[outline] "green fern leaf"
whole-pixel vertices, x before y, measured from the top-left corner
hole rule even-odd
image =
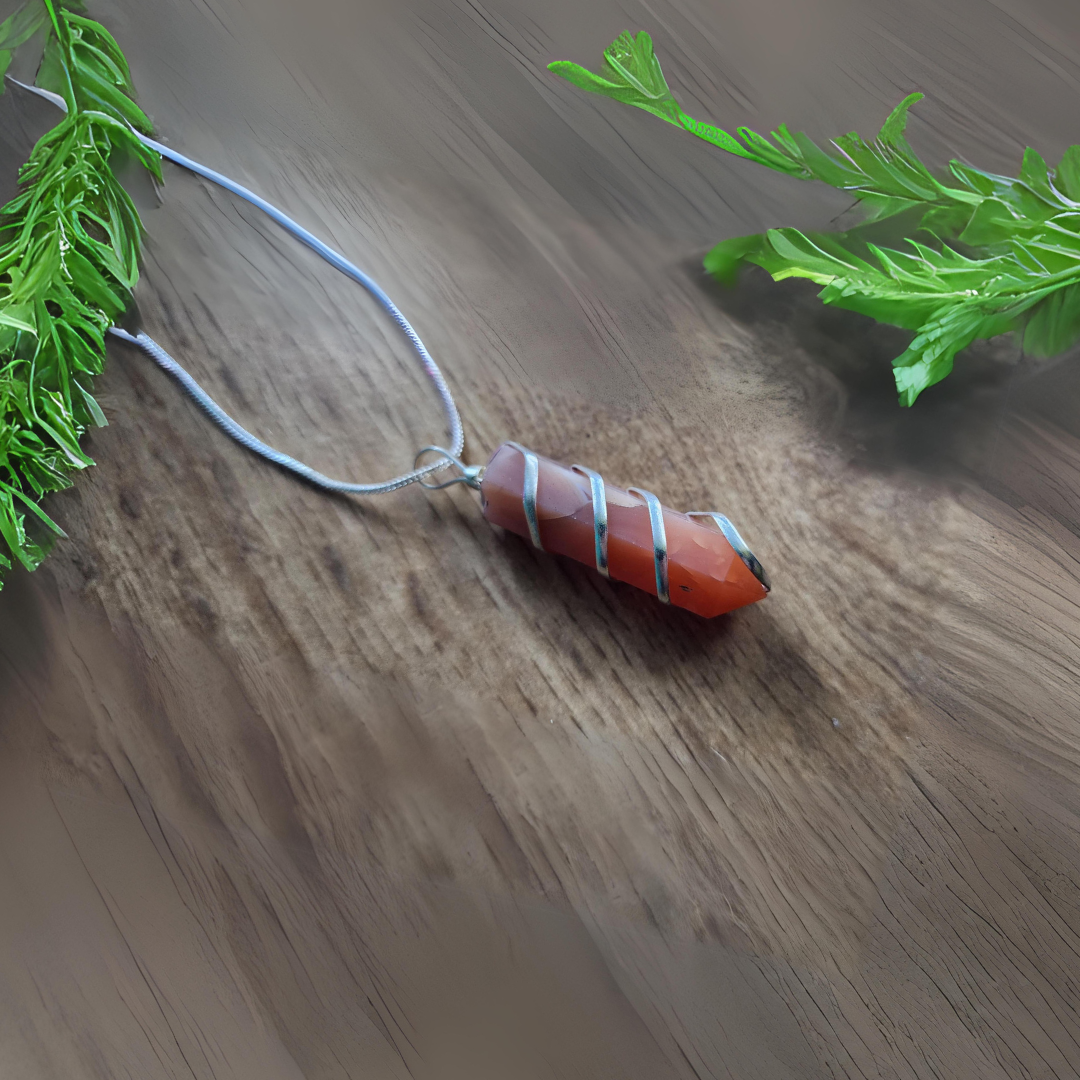
[[[847,233],[805,235],[793,229],[775,229],[761,235],[731,238],[715,246],[705,258],[705,269],[729,285],[745,263],[761,266],[777,280],[801,276],[822,285],[821,300],[915,332],[912,344],[894,362],[894,376],[901,404],[911,406],[921,392],[950,374],[955,356],[975,340],[1022,330],[1025,349],[1036,355],[1053,355],[1080,341],[1080,146],[1071,147],[1054,171],[1034,149],[1027,149],[1017,178],[1002,177],[953,160],[945,177],[936,176],[918,159],[905,138],[908,111],[923,95],[909,94],[885,120],[876,138],[868,143],[855,132],[837,138],[828,150],[781,125],[768,139],[742,126],[736,136],[685,115],[671,94],[647,34],[623,34],[605,53],[605,75],[597,76],[573,64],[558,62],[548,67],[580,87],[647,110],[726,151],[796,178],[819,181],[849,193],[863,212],[863,223]],[[866,225],[901,215],[914,220],[906,249],[880,248],[863,240]]]
[[[79,445],[87,426],[105,426],[106,418],[92,395],[93,378],[103,369],[106,330],[128,306],[137,277],[142,230],[137,211],[113,172],[112,161],[119,149],[140,161],[160,180],[160,158],[141,143],[132,129],[150,133],[150,121],[133,101],[129,67],[114,39],[103,27],[80,14],[81,5],[71,0],[31,0],[0,26],[0,69],[6,69],[12,52],[43,30],[47,35],[36,84],[64,96],[68,108],[65,117],[39,140],[20,173],[21,192],[0,210],[0,569],[17,563],[34,570],[45,556],[50,536],[64,535],[40,504],[49,494],[71,486],[70,474],[94,464]]]

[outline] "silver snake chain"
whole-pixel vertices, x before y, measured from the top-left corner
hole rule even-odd
[[[290,456],[268,446],[232,419],[176,360],[144,331],[134,335],[118,327],[109,328],[112,335],[139,348],[175,381],[225,434],[253,453],[329,492],[373,495],[391,492],[417,482],[432,490],[459,483],[477,486],[481,468],[466,465],[460,460],[464,447],[464,434],[459,412],[443,375],[411,324],[382,288],[370,276],[260,196],[227,177],[132,129],[143,144],[180,166],[236,194],[259,209],[331,265],[366,289],[402,330],[422,362],[423,368],[439,394],[449,431],[451,447],[428,446],[420,450],[413,465],[428,453],[439,455],[438,460],[381,483],[363,484],[331,479]],[[66,103],[61,96],[6,76],[14,84],[49,101],[66,111]],[[426,476],[451,466],[457,467],[461,475],[441,484],[425,483]]]

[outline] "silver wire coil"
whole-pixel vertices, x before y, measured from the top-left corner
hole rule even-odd
[[[668,572],[668,548],[662,503],[653,493],[638,487],[627,488],[629,494],[639,499],[648,508],[652,537],[657,598],[663,603],[670,604]],[[610,577],[608,558],[608,512],[605,484],[602,475],[589,468],[574,463],[570,470],[589,479],[592,504],[595,554],[595,569],[606,578]],[[536,549],[543,551],[537,508],[539,473],[539,456],[515,441],[505,443],[522,454],[524,461],[522,504],[532,543]],[[767,591],[771,590],[769,579],[763,568],[729,519],[716,511],[687,512],[686,517],[710,519],[716,524],[738,556]]]

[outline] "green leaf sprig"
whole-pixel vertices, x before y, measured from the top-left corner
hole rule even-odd
[[[128,65],[118,45],[105,28],[80,14],[77,0],[30,0],[0,26],[0,77],[7,70],[13,50],[42,34],[46,41],[35,84],[64,98],[68,113],[38,141],[20,173],[20,194],[0,210],[0,571],[16,561],[32,571],[43,560],[49,534],[63,534],[40,505],[48,494],[71,486],[71,474],[93,464],[78,443],[89,425],[104,426],[106,418],[92,396],[93,380],[103,369],[106,331],[128,306],[137,277],[142,228],[137,211],[113,172],[121,154],[133,156],[160,182],[160,157],[140,142],[132,129],[151,134],[151,123],[135,103]],[[27,514],[39,525],[27,530]]]
[[[1053,356],[1080,340],[1080,146],[1070,147],[1054,171],[1034,149],[1026,149],[1018,178],[1002,177],[952,160],[946,176],[936,176],[916,157],[905,137],[908,109],[924,96],[914,92],[895,108],[872,143],[853,132],[836,139],[828,150],[782,125],[768,139],[743,126],[736,136],[686,115],[671,93],[647,33],[624,33],[606,50],[600,74],[566,61],[553,62],[548,68],[581,88],[645,110],[726,151],[799,179],[820,181],[851,194],[864,213],[863,223],[848,232],[806,234],[789,227],[720,242],[705,258],[705,269],[730,284],[744,263],[760,265],[776,280],[801,276],[822,285],[821,300],[915,332],[911,346],[892,362],[901,405],[911,406],[922,392],[951,373],[955,355],[975,340],[1020,330],[1025,351],[1034,356]],[[863,237],[865,226],[890,218],[913,222],[904,249],[876,245]]]

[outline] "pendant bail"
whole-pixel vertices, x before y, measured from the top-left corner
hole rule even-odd
[[[476,490],[480,489],[483,477],[485,466],[468,465],[444,448],[435,446],[428,446],[421,449],[417,454],[414,460],[414,469],[418,466],[421,458],[428,453],[435,453],[441,455],[445,460],[447,469],[452,466],[458,469],[460,474],[438,484],[434,484],[427,482],[422,478],[418,480],[421,486],[429,490],[441,490],[457,484],[464,484]]]

